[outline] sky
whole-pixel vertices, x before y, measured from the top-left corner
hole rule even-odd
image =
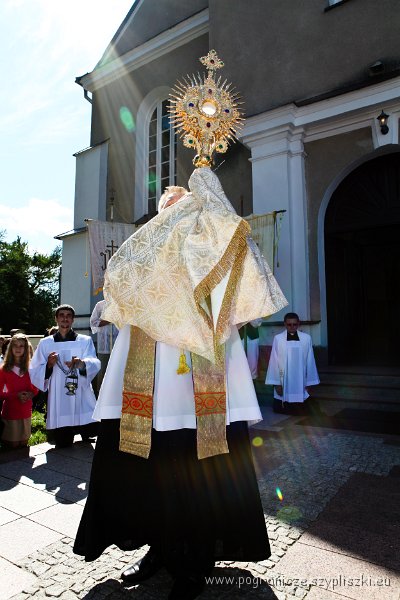
[[[0,39],[3,47],[0,56],[2,79],[0,94],[0,230],[6,230],[6,241],[13,241],[19,236],[28,244],[29,250],[50,253],[59,243],[53,236],[72,229],[75,179],[75,162],[74,153],[90,146],[91,105],[83,96],[83,89],[75,83],[75,78],[93,70],[132,5],[134,0],[34,0],[0,0]]]

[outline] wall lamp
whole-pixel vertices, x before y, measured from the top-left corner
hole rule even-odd
[[[387,124],[387,123],[389,116],[382,110],[380,114],[377,118],[378,121],[380,126],[381,132],[384,136],[385,135],[389,132],[389,128]]]

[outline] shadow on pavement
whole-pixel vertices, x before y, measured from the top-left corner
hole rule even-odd
[[[385,477],[363,473],[354,473],[330,501],[315,522],[301,539],[301,543],[325,549],[356,558],[360,558],[392,570],[400,572],[400,487],[396,469],[392,468],[393,474]]]
[[[0,487],[2,491],[11,490],[19,484],[23,484],[34,489],[53,493],[58,501],[64,503],[75,503],[87,498],[87,483],[90,477],[92,450],[91,444],[76,444],[76,448],[66,449],[62,452],[52,448],[43,453],[36,456],[29,456],[29,448],[26,452],[21,450],[8,453],[8,460],[0,463]]]
[[[227,600],[245,599],[254,600],[258,599],[271,600],[277,600],[277,596],[268,584],[259,578],[252,575],[250,571],[244,569],[216,567],[213,571],[208,584],[199,597],[200,600],[215,600],[223,598]],[[124,586],[121,582],[114,579],[109,579],[95,585],[81,600],[98,600],[102,599],[113,600],[128,598],[139,600],[158,600],[167,599],[169,593],[172,586],[172,580],[164,569],[158,574],[142,584],[135,587]]]

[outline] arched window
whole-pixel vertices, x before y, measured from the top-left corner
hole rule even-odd
[[[135,174],[135,199],[134,218],[136,222],[145,215],[153,216],[156,211],[159,198],[166,185],[176,185],[176,134],[169,121],[168,104],[168,97],[171,89],[166,86],[160,86],[152,90],[142,101],[139,107],[137,115]]]
[[[151,116],[148,132],[147,183],[147,197],[148,215],[156,214],[158,201],[166,186],[171,185],[176,185],[176,133],[170,123],[168,108],[169,103],[168,99],[158,102]]]

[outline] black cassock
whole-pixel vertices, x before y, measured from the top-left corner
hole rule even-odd
[[[88,496],[74,545],[74,552],[85,557],[86,562],[94,560],[112,543],[125,550],[132,550],[148,544],[162,556],[165,565],[173,576],[178,569],[195,570],[202,575],[207,574],[216,560],[259,561],[270,557],[270,549],[252,457],[246,422],[231,423],[227,428],[227,439],[230,452],[201,460],[197,459],[196,430],[189,429],[161,432],[153,430],[150,455],[147,459],[119,451],[119,419],[102,420],[94,456]]]

